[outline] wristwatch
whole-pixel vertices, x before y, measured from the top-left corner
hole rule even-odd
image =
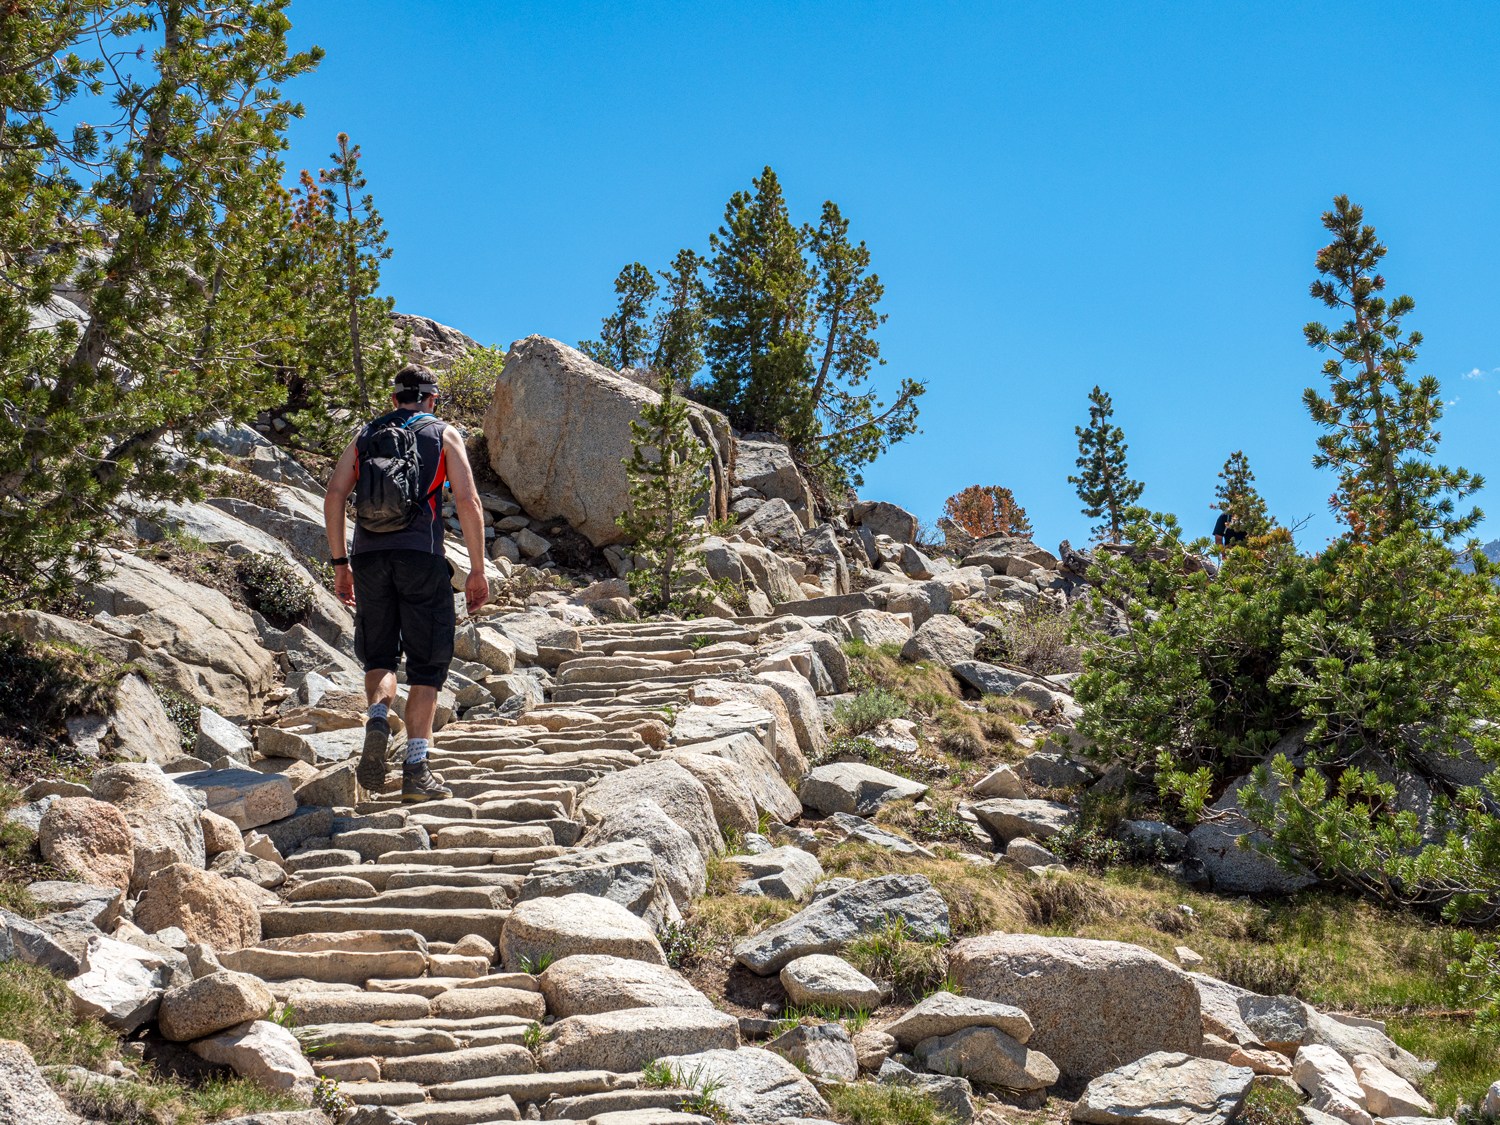
[[[348,556],[343,556],[341,557],[330,559],[330,565],[334,567],[345,566],[349,565],[349,560]]]

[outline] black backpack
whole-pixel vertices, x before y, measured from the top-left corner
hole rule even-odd
[[[440,420],[430,414],[420,413],[405,421],[393,415],[381,420],[357,440],[358,473],[354,501],[357,525],[366,533],[399,532],[411,526],[433,493],[421,494],[421,460],[416,438],[417,431]]]

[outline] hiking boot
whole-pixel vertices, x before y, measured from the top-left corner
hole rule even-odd
[[[356,773],[357,783],[371,794],[379,793],[387,789],[387,756],[391,735],[391,728],[385,719],[372,718],[367,721],[364,743]]]
[[[452,797],[452,790],[444,785],[440,776],[432,772],[425,761],[404,765],[401,800],[406,803],[412,803],[444,799]]]

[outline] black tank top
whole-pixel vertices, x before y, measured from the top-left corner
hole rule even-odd
[[[420,491],[427,499],[416,519],[404,530],[392,532],[367,532],[356,524],[351,553],[356,554],[378,551],[413,550],[443,556],[444,525],[441,513],[442,504],[441,491],[447,480],[445,453],[442,442],[447,424],[414,409],[403,408],[376,419],[366,425],[360,436],[364,436],[379,425],[394,421],[410,424],[415,420],[414,430],[421,466]]]

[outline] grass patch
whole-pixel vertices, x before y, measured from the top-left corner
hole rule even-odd
[[[854,1125],[956,1125],[956,1119],[941,1109],[931,1097],[913,1087],[869,1082],[857,1082],[840,1085],[830,1085],[821,1091],[835,1112]]]
[[[952,931],[956,937],[999,931],[1025,930],[1035,917],[1025,885],[1001,868],[973,865],[939,849],[935,858],[901,857],[874,845],[847,843],[825,850],[820,859],[827,875],[866,879],[893,873],[924,874],[948,904]]]
[[[1303,1100],[1299,1092],[1279,1083],[1253,1086],[1238,1117],[1239,1125],[1302,1125],[1302,1117],[1298,1109]]]
[[[1500,1071],[1500,1037],[1475,1033],[1471,1019],[1463,1015],[1414,1016],[1392,1018],[1386,1022],[1388,1034],[1404,1047],[1420,1057],[1436,1061],[1437,1069],[1423,1083],[1423,1091],[1435,1107],[1436,1116],[1458,1116],[1459,1106],[1477,1107]]]
[[[192,1125],[245,1115],[307,1108],[303,1101],[285,1092],[269,1090],[252,1081],[238,1077],[214,1077],[192,1086],[177,1080],[141,1080],[73,1079],[62,1090],[71,1107],[83,1116],[120,1125]]]
[[[913,936],[903,918],[893,916],[881,930],[856,938],[843,949],[843,957],[868,977],[890,985],[898,1002],[913,1003],[932,993],[947,976],[948,965],[946,952],[941,941],[922,940]]]
[[[205,497],[235,499],[267,509],[275,509],[277,504],[277,491],[267,482],[245,471],[234,469],[205,474],[203,489]]]
[[[0,1038],[17,1040],[26,1045],[40,1065],[79,1066],[91,1069],[118,1057],[119,1046],[116,1034],[95,1019],[75,1016],[72,1011],[70,993],[63,981],[45,969],[11,961],[0,964]]]
[[[803,1005],[788,1005],[781,1010],[778,1034],[791,1030],[807,1021],[815,1023],[830,1022],[841,1023],[851,1036],[863,1030],[868,1024],[870,1012],[864,1009],[850,1009],[828,1004],[815,1003]]]

